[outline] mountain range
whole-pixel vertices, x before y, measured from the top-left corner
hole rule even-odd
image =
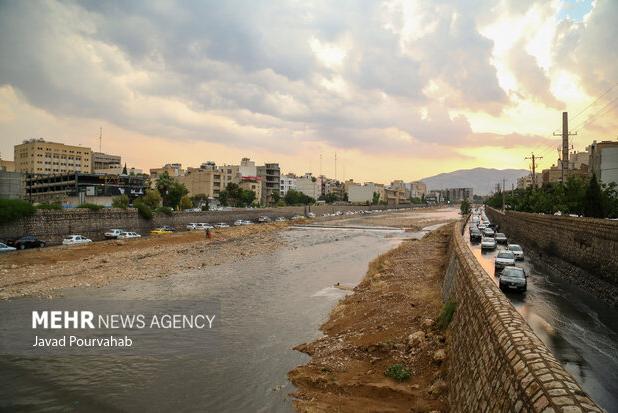
[[[531,172],[524,169],[503,169],[475,168],[471,169],[458,170],[421,179],[427,186],[427,190],[466,187],[472,187],[475,195],[487,195],[495,191],[496,183],[502,185],[502,180],[505,179],[505,184],[507,189],[517,185],[517,179],[527,175]]]

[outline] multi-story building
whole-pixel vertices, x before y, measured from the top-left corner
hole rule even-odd
[[[385,198],[387,205],[392,206],[396,206],[405,203],[409,203],[408,199],[405,195],[405,191],[403,188],[396,186],[398,187],[393,187],[385,188],[385,194],[386,198]]]
[[[312,173],[307,172],[304,176],[295,178],[296,190],[304,194],[317,200],[322,193],[321,189],[321,185],[318,179],[310,174]]]
[[[46,141],[43,139],[31,139],[29,140],[24,140],[22,144],[15,145],[14,150],[15,171],[30,174],[62,174],[80,172],[89,174],[92,170],[92,150],[86,147],[67,145],[60,143]]]
[[[143,175],[143,170],[134,167],[126,168],[126,165],[124,166],[117,164],[115,165],[111,165],[106,168],[96,169],[93,173],[103,174],[120,175],[125,173],[125,167],[126,169],[126,175]]]
[[[221,176],[214,168],[202,168],[204,167],[196,168],[188,167],[184,175],[177,176],[173,179],[186,186],[189,196],[200,195],[205,195],[208,197],[215,197],[215,175]],[[220,190],[220,185],[218,189]],[[218,191],[216,195],[218,196]]]
[[[116,166],[121,165],[121,156],[117,155],[113,155],[99,152],[92,152],[92,172],[98,172],[98,170],[102,170],[111,168]]]
[[[280,179],[280,195],[281,197],[285,197],[285,196],[290,189],[296,189],[296,183],[295,185],[296,176],[293,174],[289,174],[282,176]]]
[[[260,203],[262,198],[262,193],[263,187],[261,182],[261,178],[256,176],[249,176],[241,178],[239,185],[241,189],[253,191],[255,194],[255,199],[254,203]]]
[[[371,203],[373,200],[374,189],[375,189],[373,185],[362,185],[357,183],[347,185],[348,201],[352,203]]]
[[[280,176],[281,178],[280,168],[278,163],[267,163],[263,166],[257,167],[257,174],[261,179],[262,188],[261,201],[261,205],[272,205],[274,202],[274,197],[279,196],[280,188]]]
[[[536,178],[534,181],[532,174],[527,175],[519,178],[517,180],[517,188],[520,189],[526,189],[533,186],[533,182],[536,181],[536,187],[539,188],[542,186],[542,173],[536,173]]]
[[[601,183],[607,184],[614,182],[618,183],[618,141],[607,141],[597,142],[595,140],[589,148],[590,158],[590,169]]]
[[[427,187],[425,183],[421,181],[415,181],[410,183],[410,194],[411,198],[423,198],[427,193]]]
[[[0,171],[7,172],[15,172],[15,162],[13,161],[4,160],[0,159]]]
[[[460,202],[464,200],[473,201],[473,188],[448,188],[443,190],[442,191],[442,198],[447,201],[452,202]]]
[[[133,176],[123,175],[108,175],[76,172],[68,174],[52,175],[31,175],[25,178],[25,198],[33,202],[40,202],[59,201],[66,205],[79,205],[86,202],[107,206],[111,206],[113,197],[124,194],[133,199],[144,194],[146,184],[144,175]]]
[[[166,164],[160,168],[153,168],[149,169],[151,180],[154,181],[161,175],[165,173],[172,177],[182,176],[186,172],[182,168],[182,164],[178,163],[174,163],[170,164]]]

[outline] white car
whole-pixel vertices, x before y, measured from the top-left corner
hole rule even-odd
[[[296,215],[291,218],[293,220],[297,220],[304,219],[305,217],[300,215]]]
[[[81,244],[90,243],[93,241],[92,240],[82,236],[83,235],[69,235],[64,238],[62,244],[65,245],[74,245]]]
[[[508,244],[507,249],[512,252],[515,257],[516,260],[524,260],[524,252],[521,246],[517,244]]]
[[[186,229],[192,231],[190,230],[195,230],[197,226],[197,223],[189,223],[188,225],[187,223]]]
[[[277,217],[275,220],[275,222],[283,222],[287,221],[287,218],[283,217]]]
[[[510,266],[515,266],[515,258],[514,254],[510,251],[506,250],[498,251],[495,261],[495,273],[497,274],[502,271],[505,267]]]
[[[494,237],[495,233],[492,228],[487,227],[482,230],[484,236],[487,237]]]
[[[308,214],[307,212],[307,217],[310,218],[314,218],[316,217],[315,213],[311,212],[309,212]]]
[[[496,248],[497,244],[494,238],[490,237],[483,237],[481,241],[481,249],[483,250],[490,249],[488,250],[493,250]]]
[[[223,222],[219,223],[214,224],[214,227],[217,228],[227,228],[231,227],[226,223]]]
[[[211,225],[207,223],[198,223],[197,222],[195,230],[201,230],[212,229],[215,228]]]
[[[250,220],[246,220],[238,219],[240,220],[236,220],[234,223],[235,226],[249,225],[253,225],[253,222],[249,221]]]
[[[108,239],[115,239],[122,233],[126,231],[123,229],[110,229],[110,230],[104,233],[105,238]]]
[[[16,249],[17,248],[11,247],[3,243],[0,243],[0,253],[5,252],[15,251]]]
[[[118,239],[125,239],[140,238],[141,236],[141,235],[135,232],[124,232],[120,234],[119,234],[117,238]]]

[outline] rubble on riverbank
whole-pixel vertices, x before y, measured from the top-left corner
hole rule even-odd
[[[446,336],[433,324],[442,307],[441,292],[441,279],[444,272],[448,243],[453,228],[449,225],[430,234],[420,241],[408,241],[373,261],[363,281],[354,290],[354,294],[348,296],[333,309],[329,319],[322,327],[323,337],[310,343],[300,345],[295,348],[311,356],[310,362],[291,371],[288,377],[298,389],[294,394],[296,409],[301,412],[392,412],[414,412],[447,411],[446,351]],[[399,382],[385,376],[385,371],[395,364],[412,375],[408,380]]]
[[[203,231],[182,232],[130,240],[110,240],[75,246],[61,246],[20,251],[0,256],[0,299],[29,295],[49,297],[58,289],[84,286],[101,287],[115,280],[126,280],[155,278],[212,265],[218,265],[224,262],[271,251],[281,246],[282,241],[276,234],[281,229],[286,227],[288,223],[273,223],[212,230],[213,238],[207,240]]]

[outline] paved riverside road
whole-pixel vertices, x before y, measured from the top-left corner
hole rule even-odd
[[[506,293],[515,307],[527,321],[537,335],[596,402],[609,412],[618,412],[618,312],[579,288],[558,278],[545,274],[535,267],[527,259],[523,262],[518,261],[516,265],[524,268],[528,275],[528,289],[525,294],[515,293]],[[470,245],[468,227],[463,234],[474,255],[497,285],[499,280],[494,274],[494,262],[497,251],[481,252],[480,243]],[[516,239],[509,242],[516,243]]]

